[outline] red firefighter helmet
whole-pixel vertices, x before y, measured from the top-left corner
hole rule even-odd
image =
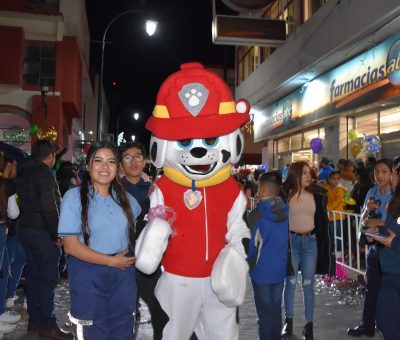
[[[246,123],[250,120],[249,112],[250,107],[247,101],[243,100],[234,101],[230,90],[226,83],[215,73],[204,68],[202,64],[193,62],[180,65],[180,70],[169,76],[163,83],[158,93],[155,107],[151,116],[146,124],[146,128],[159,138],[169,140],[200,138],[209,138],[227,134],[232,132]]]

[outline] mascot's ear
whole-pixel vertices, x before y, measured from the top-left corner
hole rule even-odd
[[[231,154],[231,163],[234,164],[238,163],[241,157],[242,152],[244,148],[244,138],[242,133],[241,133],[240,129],[238,129],[233,132],[229,134],[229,147]]]
[[[151,136],[150,145],[150,159],[153,164],[156,168],[160,168],[164,165],[166,153],[167,145],[168,141],[167,140],[159,139],[153,135]]]

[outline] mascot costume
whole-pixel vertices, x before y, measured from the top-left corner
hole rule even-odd
[[[139,236],[136,246],[137,268],[147,274],[154,272],[161,262],[164,270],[156,288],[156,294],[161,306],[170,318],[164,329],[163,340],[189,340],[194,330],[199,340],[238,340],[239,329],[236,317],[236,307],[243,303],[248,269],[246,260],[245,247],[249,237],[249,232],[242,218],[246,205],[246,198],[230,174],[231,166],[239,161],[243,148],[243,137],[239,128],[249,121],[249,105],[244,99],[234,103],[230,90],[221,78],[198,63],[182,64],[180,70],[167,78],[160,88],[154,110],[146,125],[151,132],[150,151],[151,162],[158,168],[164,167],[164,174],[156,183],[154,192],[150,195],[151,205],[148,224]],[[176,218],[167,220],[164,216],[163,212],[173,210]]]

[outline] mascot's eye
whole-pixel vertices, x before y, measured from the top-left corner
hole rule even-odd
[[[216,145],[218,143],[219,139],[219,137],[215,137],[211,138],[207,138],[202,140],[203,144],[208,147],[212,147]]]
[[[185,139],[183,140],[178,140],[177,143],[180,148],[186,149],[192,146],[193,142],[193,140],[191,139]]]

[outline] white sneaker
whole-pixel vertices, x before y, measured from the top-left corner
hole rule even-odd
[[[0,315],[0,323],[13,324],[18,322],[21,318],[22,317],[18,314],[14,314],[6,311],[6,312]]]
[[[0,339],[2,338],[2,334],[9,333],[15,330],[17,328],[14,325],[7,323],[0,322],[0,335],[1,335]]]
[[[13,308],[15,304],[14,302],[14,298],[7,298],[6,301],[6,308]]]

